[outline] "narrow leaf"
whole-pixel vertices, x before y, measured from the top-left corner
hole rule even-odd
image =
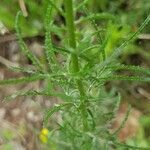
[[[8,96],[4,97],[4,102],[6,99],[6,101],[14,99],[21,96],[34,96],[41,95],[45,95],[45,92],[42,90],[37,90],[39,91],[34,90],[30,90],[28,91],[20,91]]]
[[[55,106],[54,107],[49,109],[45,112],[44,119],[43,124],[44,122],[44,126],[47,126],[48,120],[54,113],[59,111],[63,109],[61,108],[67,107],[65,106],[74,105],[71,103],[66,103],[62,104]]]
[[[127,81],[125,80],[130,81],[135,81],[146,82],[150,82],[150,77],[146,77],[134,76],[123,76],[119,75],[121,76],[117,75],[116,76],[112,76],[104,78],[97,79],[100,81],[105,81],[118,80],[124,80]]]
[[[38,68],[39,71],[43,71],[43,66],[42,65],[36,56],[33,54],[32,53],[28,48],[24,41],[23,41],[20,30],[19,25],[19,18],[22,14],[21,11],[19,11],[16,16],[15,23],[16,35],[20,46],[21,50],[32,62],[34,66]]]
[[[114,131],[113,135],[114,135],[118,134],[123,127],[124,127],[129,116],[131,110],[131,106],[129,106],[124,118],[119,127]]]
[[[119,65],[111,65],[105,68],[108,68],[109,70],[109,68],[113,70],[126,70],[138,72],[144,73],[150,75],[150,69],[138,66],[126,65],[123,64]]]
[[[45,75],[41,74],[36,74],[38,75],[34,75],[26,77],[17,78],[4,80],[0,80],[0,85],[10,85],[17,84],[26,83],[33,82],[33,81],[45,79]]]

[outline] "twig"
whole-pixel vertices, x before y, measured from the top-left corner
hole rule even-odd
[[[149,93],[145,90],[144,89],[139,87],[138,90],[139,93],[148,99],[150,99],[150,93]]]
[[[15,35],[13,34],[9,34],[1,36],[0,37],[0,44],[3,43],[13,41],[17,39]]]
[[[0,63],[1,63],[7,67],[19,67],[19,64],[15,63],[12,62],[6,59],[1,56],[0,57]]]
[[[145,40],[150,40],[150,34],[140,34],[138,37],[138,39]]]
[[[24,17],[27,17],[28,15],[28,14],[25,4],[24,0],[19,0],[19,4]]]

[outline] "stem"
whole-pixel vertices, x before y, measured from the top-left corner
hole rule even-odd
[[[69,46],[75,50],[76,49],[76,45],[75,30],[74,20],[73,11],[73,4],[72,0],[65,0],[65,1],[66,16],[65,17],[68,31],[69,45]],[[85,93],[82,81],[81,79],[76,79],[77,84],[78,88],[81,98],[80,101],[81,99],[81,109],[83,120],[83,125],[85,130],[87,130],[87,125],[88,127],[87,120],[87,109],[85,103]],[[75,54],[71,54],[71,58],[72,68],[73,73],[78,73],[80,69],[79,70],[79,65],[78,56]]]

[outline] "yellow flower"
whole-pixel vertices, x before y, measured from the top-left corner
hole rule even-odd
[[[40,139],[42,143],[47,143],[48,142],[48,138],[49,130],[47,128],[43,128],[40,133],[39,135],[39,139]]]

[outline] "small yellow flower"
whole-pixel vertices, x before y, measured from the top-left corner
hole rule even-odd
[[[40,133],[39,135],[39,139],[40,139],[42,143],[47,143],[48,142],[48,138],[49,130],[47,128],[43,128]]]

